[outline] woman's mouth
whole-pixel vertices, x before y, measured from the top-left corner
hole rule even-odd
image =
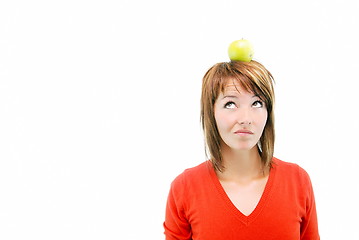
[[[237,135],[246,136],[255,134],[251,131],[249,130],[239,130],[234,133]]]

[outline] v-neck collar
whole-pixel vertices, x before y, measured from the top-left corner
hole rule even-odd
[[[210,166],[209,171],[212,181],[220,196],[223,201],[224,205],[243,223],[247,226],[257,218],[260,214],[264,208],[269,199],[276,172],[276,164],[273,160],[273,166],[270,170],[267,182],[261,197],[258,203],[255,208],[248,216],[242,213],[232,202],[228,196],[219,180],[215,171],[210,161],[208,161]]]

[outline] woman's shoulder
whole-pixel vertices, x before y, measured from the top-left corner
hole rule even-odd
[[[304,181],[310,181],[309,175],[306,170],[296,163],[284,161],[280,159],[276,158],[273,158],[272,168],[276,168],[276,171],[283,175],[290,176],[294,178],[297,178]]]
[[[205,161],[193,167],[188,168],[186,169],[175,178],[175,180],[180,179],[187,178],[185,179],[192,178],[200,178],[202,174],[207,174],[210,167],[212,167],[210,161]]]
[[[205,161],[193,167],[185,169],[184,171],[175,177],[175,178],[172,183],[172,187],[178,186],[182,186],[182,187],[189,184],[194,185],[192,184],[197,183],[205,180],[209,175],[209,171],[212,166],[213,169],[211,162],[209,161]]]

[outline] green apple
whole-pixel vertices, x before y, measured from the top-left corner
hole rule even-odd
[[[241,40],[237,40],[232,42],[229,46],[228,51],[228,53],[230,60],[234,61],[238,61],[249,62],[251,61],[254,53],[252,45],[248,40],[242,39]]]

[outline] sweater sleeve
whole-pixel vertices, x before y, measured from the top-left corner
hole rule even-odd
[[[192,235],[191,228],[186,216],[185,209],[185,186],[183,177],[183,174],[181,174],[172,182],[170,190],[167,201],[166,209],[166,213],[164,225],[166,240],[190,240]]]
[[[301,226],[301,240],[319,240],[320,238],[318,228],[317,216],[316,207],[313,189],[311,181],[309,176],[307,172],[303,170],[302,169],[304,183],[303,186],[305,186],[305,197],[306,195],[305,202],[305,214],[302,219]]]

